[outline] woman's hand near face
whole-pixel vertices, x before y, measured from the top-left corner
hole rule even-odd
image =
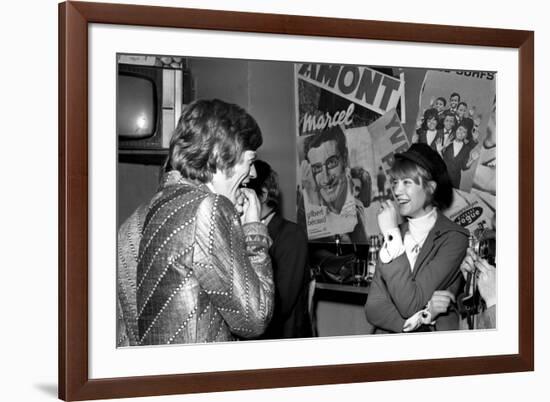
[[[398,227],[399,219],[399,214],[395,205],[394,201],[390,200],[386,200],[381,202],[380,209],[377,216],[379,228],[382,234],[386,233],[390,230]]]
[[[241,215],[241,222],[242,224],[254,222],[259,222],[260,220],[261,204],[254,190],[247,188],[241,188],[239,194],[237,198],[236,209]]]

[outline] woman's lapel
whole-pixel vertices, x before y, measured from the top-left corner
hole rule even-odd
[[[434,241],[436,236],[436,231],[432,230],[428,235],[417,257],[413,271],[413,277],[415,277],[419,269],[434,247],[435,246]],[[437,235],[439,235],[439,232],[437,232]]]
[[[413,277],[415,277],[419,269],[436,245],[436,240],[439,236],[441,232],[441,225],[440,227],[441,217],[438,211],[438,216],[433,228],[430,231],[422,247],[416,260],[415,265],[413,271]]]

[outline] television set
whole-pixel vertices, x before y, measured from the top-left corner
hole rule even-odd
[[[117,110],[116,117],[117,123],[118,150],[125,150],[160,151],[168,148],[171,135],[177,123],[184,100],[183,98],[184,72],[181,68],[168,68],[164,66],[148,65],[137,65],[118,63],[117,97]]]

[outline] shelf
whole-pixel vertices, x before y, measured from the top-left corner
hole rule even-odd
[[[368,294],[368,286],[357,286],[341,284],[334,284],[330,283],[316,282],[316,289],[329,290],[350,293],[364,294]]]
[[[161,166],[165,161],[168,155],[168,149],[146,150],[128,149],[118,150],[118,163],[128,163],[150,165],[156,165]]]

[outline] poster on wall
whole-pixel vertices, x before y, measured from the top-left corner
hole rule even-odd
[[[306,228],[309,240],[332,241],[335,235],[340,235],[343,242],[366,243],[369,235],[378,233],[376,221],[376,208],[385,195],[384,188],[379,192],[378,176],[382,175],[385,183],[385,169],[381,168],[383,158],[387,158],[398,149],[390,140],[399,137],[399,133],[384,134],[400,126],[401,139],[408,143],[396,109],[403,113],[404,81],[401,77],[394,77],[392,68],[375,69],[363,66],[312,64],[295,64],[297,111],[297,132],[298,162],[297,182],[299,190],[297,221]]]
[[[494,107],[496,83],[496,74],[492,72],[466,71],[436,71],[430,70],[426,73],[419,101],[419,111],[417,131],[417,136],[425,136],[428,129],[428,120],[435,120],[436,129],[443,133],[444,138],[439,145],[455,188],[469,192],[472,187],[473,180],[478,164],[482,145],[487,135],[487,129]],[[457,146],[449,147],[450,142],[461,140],[465,145],[460,151],[456,151]]]
[[[416,131],[412,140],[427,142],[441,154],[446,164],[454,189],[453,205],[444,212],[450,219],[473,232],[484,227],[494,229],[496,207],[495,203],[496,189],[496,134],[495,125],[496,103],[496,73],[480,71],[435,71],[429,69],[426,73],[419,99],[419,110]],[[428,134],[435,128],[436,135]]]
[[[333,242],[336,234],[345,242],[362,243],[372,234],[378,234],[377,213],[381,202],[392,198],[388,174],[395,153],[404,152],[412,143],[425,142],[437,151],[445,162],[454,188],[454,202],[445,212],[450,219],[472,231],[481,225],[493,228],[495,219],[495,194],[496,149],[495,110],[496,72],[418,69],[412,68],[311,64],[295,64],[297,160],[297,220],[307,231],[309,240]]]
[[[297,136],[318,133],[329,127],[336,125],[341,125],[348,127],[366,126],[388,111],[397,107],[404,95],[404,80],[392,76],[394,68],[381,68],[373,69],[365,66],[343,65],[313,64],[302,64],[296,63],[295,68],[297,107]]]

